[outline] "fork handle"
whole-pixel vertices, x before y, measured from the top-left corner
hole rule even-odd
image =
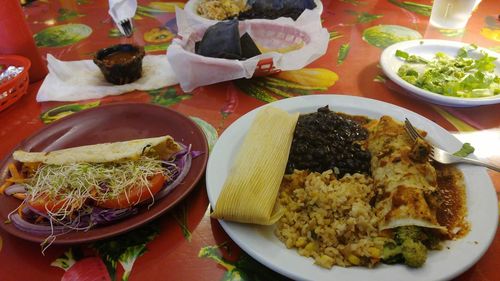
[[[492,170],[497,171],[495,172],[500,172],[500,166],[495,165],[487,163],[473,159],[467,158],[462,158],[460,161],[460,162],[465,163],[476,165],[483,166]]]

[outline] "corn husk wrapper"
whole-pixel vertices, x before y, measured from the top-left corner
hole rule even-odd
[[[277,203],[277,198],[282,178],[284,174],[295,127],[298,119],[298,113],[290,114],[283,110],[272,107],[264,107],[256,116],[235,159],[233,166],[225,182],[213,212],[211,216],[215,218],[245,223],[268,225],[275,223],[283,213]]]

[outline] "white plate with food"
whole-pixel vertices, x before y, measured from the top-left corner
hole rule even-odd
[[[500,83],[489,83],[488,89],[481,87],[481,89],[471,85],[477,82],[471,73],[480,72],[485,75],[487,71],[481,70],[479,71],[474,67],[466,71],[460,71],[464,68],[455,68],[445,65],[441,59],[439,63],[435,58],[437,53],[441,52],[454,59],[463,47],[472,49],[466,53],[475,61],[483,57],[482,51],[490,57],[497,58],[491,64],[492,71],[487,74],[490,78],[488,80],[494,79],[494,75],[500,77],[500,54],[484,48],[474,46],[467,43],[453,41],[430,39],[421,39],[397,43],[386,48],[381,54],[380,63],[385,74],[394,82],[418,98],[437,104],[456,107],[468,107],[500,103]],[[407,55],[397,56],[396,54],[398,50],[408,54],[418,56],[428,61],[432,61],[437,62],[431,67],[437,71],[438,67],[445,68],[460,76],[457,83],[444,83],[451,75],[439,76],[428,70],[431,64],[407,63],[403,57]],[[400,73],[409,78],[402,77],[397,73],[404,64],[409,66],[408,71],[412,73],[419,73],[419,78],[411,83],[407,81],[413,81],[412,75],[402,71]],[[423,76],[426,70],[428,74],[424,78]]]
[[[295,249],[289,249],[273,234],[275,226],[266,226],[238,223],[220,220],[221,225],[231,238],[245,251],[254,258],[271,269],[295,280],[446,280],[457,276],[475,264],[486,251],[494,238],[498,222],[498,201],[493,185],[485,169],[480,167],[459,164],[458,169],[463,173],[466,197],[467,220],[470,224],[470,230],[463,238],[445,242],[442,250],[428,252],[427,261],[419,268],[410,268],[404,265],[395,265],[377,264],[374,268],[360,267],[346,267],[334,266],[329,270],[314,264],[313,259],[299,255]],[[396,120],[403,121],[406,117],[418,128],[427,132],[427,140],[450,151],[458,151],[461,147],[461,143],[447,131],[428,119],[406,109],[380,101],[359,97],[340,95],[315,95],[285,99],[271,103],[262,107],[272,106],[293,113],[311,113],[327,104],[332,111],[355,115],[360,115],[373,119],[377,119],[387,114]],[[241,148],[244,138],[257,114],[263,108],[257,108],[235,121],[220,137],[213,150],[207,166],[206,177],[207,191],[212,208],[217,208],[216,204],[224,184],[235,161],[235,156]]]

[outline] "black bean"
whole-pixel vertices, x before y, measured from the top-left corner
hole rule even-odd
[[[347,173],[352,174],[356,172],[370,174],[370,161],[371,157],[369,152],[364,150],[356,141],[366,140],[368,132],[359,124],[349,118],[344,114],[338,114],[329,110],[328,106],[318,108],[317,112],[300,116],[295,129],[294,136],[287,165],[287,173],[293,172],[293,169],[308,169],[312,171],[322,172],[329,169],[338,168],[340,177]]]

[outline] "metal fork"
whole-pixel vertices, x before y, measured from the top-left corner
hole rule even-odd
[[[459,157],[454,155],[431,144],[430,145],[431,149],[430,150],[429,156],[437,162],[445,164],[460,163],[465,163],[475,165],[483,166],[498,172],[500,172],[500,167],[492,164],[487,163],[473,159],[464,157]],[[405,129],[409,136],[414,141],[418,138],[424,139],[406,117],[405,119]]]
[[[119,23],[123,30],[125,34],[125,36],[130,37],[132,35],[133,31],[131,21],[131,19],[126,19],[119,22]]]

